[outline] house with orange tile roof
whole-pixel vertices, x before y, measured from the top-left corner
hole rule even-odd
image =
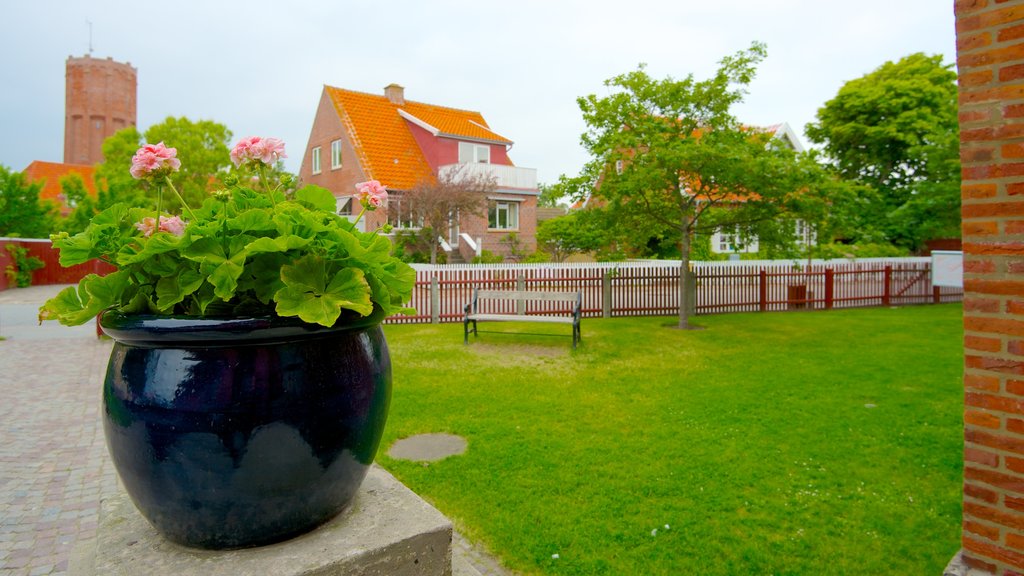
[[[535,169],[515,166],[507,154],[512,141],[492,130],[481,114],[477,112],[406,100],[403,87],[391,83],[380,95],[324,86],[299,172],[301,183],[321,186],[331,191],[337,199],[339,213],[354,217],[360,210],[352,201],[355,183],[376,179],[389,189],[389,209],[366,214],[359,225],[371,230],[387,222],[397,229],[416,228],[408,206],[402,204],[402,194],[424,181],[431,181],[451,170],[467,175],[483,174],[494,179],[496,187],[487,194],[488,214],[461,214],[443,239],[442,248],[449,252],[449,261],[468,260],[485,249],[497,254],[508,255],[509,247],[502,241],[511,233],[517,234],[521,249],[532,252],[535,248],[536,210],[539,193]]]
[[[67,215],[72,209],[62,191],[61,180],[67,176],[76,175],[81,177],[89,195],[95,198],[97,194],[94,178],[94,167],[89,165],[59,163],[40,161],[36,160],[30,163],[22,173],[28,183],[43,183],[39,196],[40,201],[51,201],[60,206],[62,215]]]

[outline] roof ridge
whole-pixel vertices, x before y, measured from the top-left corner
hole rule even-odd
[[[405,105],[400,105],[394,104],[397,108],[402,108],[406,105],[411,104],[416,104],[460,112],[482,115],[480,111],[454,107],[407,99],[405,99]],[[362,91],[336,87],[335,86],[325,85],[328,88],[341,92],[345,92],[378,98],[383,100],[387,100],[386,96],[382,94],[373,93]]]

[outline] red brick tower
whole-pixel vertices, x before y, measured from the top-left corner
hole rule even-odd
[[[129,64],[116,62],[109,58],[105,60],[94,59],[87,55],[80,58],[69,57],[66,64],[66,93],[64,163],[90,165],[103,162],[101,145],[105,139],[123,128],[136,125],[137,70]]]

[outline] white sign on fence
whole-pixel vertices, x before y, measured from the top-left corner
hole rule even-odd
[[[932,251],[932,286],[952,287],[963,288],[963,251]]]

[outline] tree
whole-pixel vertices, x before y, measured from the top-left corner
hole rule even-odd
[[[60,223],[60,230],[73,235],[83,231],[88,225],[91,218],[98,212],[97,203],[88,192],[83,178],[78,173],[70,173],[60,179],[61,192],[67,204],[72,210]]]
[[[232,133],[222,124],[206,120],[194,122],[184,117],[179,118],[169,117],[163,122],[152,126],[142,135],[133,127],[123,129],[107,139],[103,144],[104,162],[97,167],[97,180],[103,189],[99,203],[101,209],[121,200],[135,206],[146,205],[156,207],[158,189],[146,183],[132,178],[128,170],[133,156],[143,141],[153,144],[160,142],[177,149],[177,157],[181,162],[181,169],[171,175],[171,181],[192,208],[201,205],[216,180],[230,164],[228,143]],[[171,194],[163,194],[160,199],[163,210],[173,212],[181,210],[180,202]]]
[[[679,328],[688,328],[694,304],[694,284],[689,265],[693,234],[711,232],[716,228],[740,227],[744,233],[758,234],[783,225],[775,219],[786,212],[786,204],[803,191],[821,172],[817,164],[787,147],[773,143],[769,134],[741,125],[729,110],[740,101],[766,53],[764,45],[755,42],[748,50],[723,58],[714,77],[699,81],[692,78],[655,80],[646,73],[643,64],[635,71],[608,79],[604,84],[614,91],[604,98],[591,95],[577,99],[588,129],[580,139],[592,157],[580,176],[565,184],[575,190],[577,199],[590,193],[623,223],[635,227],[639,235],[655,235],[670,230],[679,236],[681,264]]]
[[[410,190],[403,193],[396,199],[411,216],[413,221],[420,225],[419,240],[429,246],[430,264],[437,264],[438,236],[447,235],[450,225],[461,217],[472,215],[485,215],[487,195],[495,189],[495,182],[493,178],[481,173],[469,174],[464,165],[457,165],[454,169],[448,170],[431,179],[422,180]]]
[[[41,201],[39,196],[42,184],[38,182],[28,183],[23,173],[10,171],[7,167],[0,165],[0,236],[13,236],[31,238],[46,238],[56,228],[57,208],[49,202]]]
[[[574,254],[597,251],[604,247],[607,243],[603,228],[596,222],[594,217],[597,213],[593,211],[577,210],[564,216],[560,216],[540,223],[537,230],[536,238],[539,246],[550,255],[552,262],[562,262],[570,256]]]
[[[806,132],[811,141],[822,145],[825,154],[842,177],[873,188],[877,196],[871,203],[870,212],[876,215],[873,224],[895,243],[915,247],[933,235],[959,235],[959,184],[960,172],[956,74],[950,65],[943,65],[941,56],[916,53],[894,62],[887,62],[869,74],[848,82],[817,112],[817,122],[807,125]]]

